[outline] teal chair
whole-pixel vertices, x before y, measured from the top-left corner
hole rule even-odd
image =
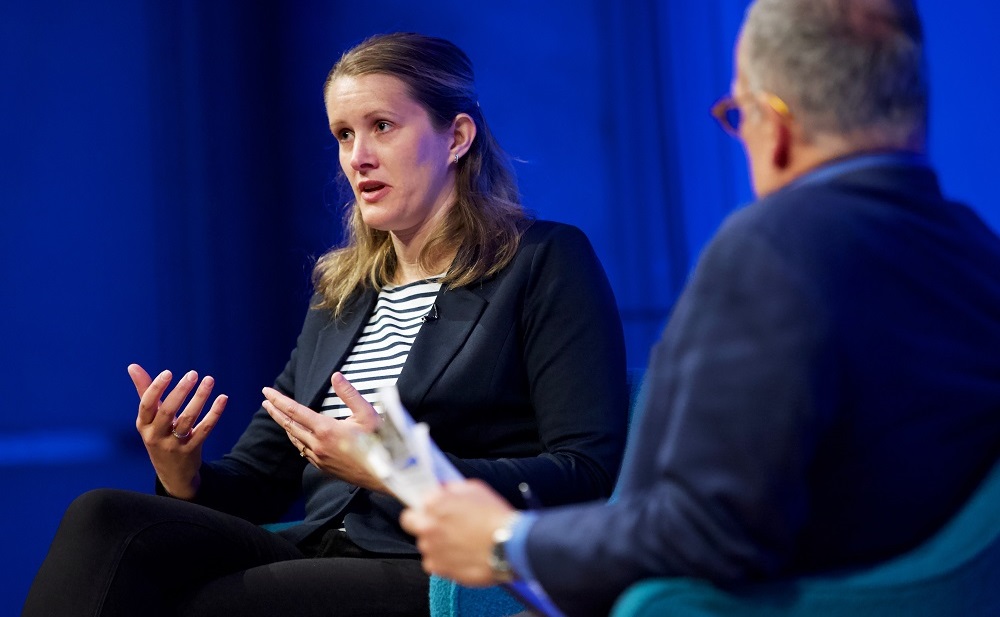
[[[432,574],[430,582],[430,617],[503,617],[526,611],[525,607],[499,586],[480,588],[466,587]]]
[[[848,571],[748,586],[728,592],[702,580],[683,578],[648,579],[635,584],[621,595],[613,608],[612,617],[824,617],[870,617],[899,614],[908,617],[1000,617],[1000,465],[998,461],[965,506],[936,534],[912,551],[877,565]],[[525,610],[498,587],[472,589],[432,576],[431,587],[431,613],[433,617],[502,617]]]
[[[912,617],[994,617],[1000,615],[1000,464],[999,460],[972,497],[958,514],[930,539],[910,552],[874,566],[835,574],[799,578],[782,582],[752,585],[735,591],[725,591],[699,580],[679,578],[648,579],[633,585],[620,596],[612,611],[612,617],[649,617],[667,615],[690,617],[863,617],[889,615]]]
[[[913,550],[881,564],[844,572],[752,585],[728,592],[701,580],[685,578],[660,578],[641,581],[625,590],[613,607],[611,617],[779,617],[870,617],[899,614],[908,617],[994,617],[1000,615],[1000,460],[960,512],[936,534]],[[431,614],[435,617],[450,615],[489,617],[514,614],[523,608],[498,588],[470,589],[439,578],[431,581]]]

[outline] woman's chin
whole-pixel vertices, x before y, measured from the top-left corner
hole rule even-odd
[[[392,218],[391,213],[387,211],[384,207],[361,203],[360,207],[362,220],[365,225],[373,229],[381,231],[390,231],[393,227]]]

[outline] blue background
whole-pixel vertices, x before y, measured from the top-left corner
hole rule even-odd
[[[131,362],[179,373],[191,368],[214,375],[231,403],[206,452],[215,457],[229,448],[289,355],[308,301],[310,260],[339,239],[340,204],[335,143],[327,131],[320,91],[327,71],[343,50],[374,32],[413,30],[449,38],[465,49],[476,65],[481,104],[495,132],[517,163],[525,204],[540,217],[575,223],[589,235],[612,281],[627,330],[630,366],[641,366],[703,244],[727,213],[751,199],[741,148],[716,128],[706,109],[730,87],[732,48],[745,0],[528,1],[476,3],[465,0],[247,3],[239,0],[83,3],[67,0],[0,4],[0,277],[2,296],[0,363],[4,398],[0,424],[0,482],[6,575],[0,588],[0,614],[16,614],[66,505],[83,490],[104,485],[150,491],[153,475],[133,425],[137,398],[124,369]],[[995,197],[999,56],[993,43],[1000,7],[976,0],[922,1],[933,88],[931,153],[947,193],[972,204],[994,228],[1000,228],[1000,208]]]

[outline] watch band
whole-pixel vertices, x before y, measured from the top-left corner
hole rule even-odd
[[[516,578],[516,574],[507,559],[506,550],[506,544],[512,537],[513,528],[520,516],[520,512],[515,512],[508,520],[505,524],[495,530],[492,535],[492,539],[493,543],[490,555],[489,562],[494,578],[500,583],[508,583],[512,581]]]

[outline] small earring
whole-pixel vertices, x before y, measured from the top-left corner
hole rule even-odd
[[[457,163],[458,163],[460,156],[459,158],[459,154],[456,153],[454,156],[454,162]]]

